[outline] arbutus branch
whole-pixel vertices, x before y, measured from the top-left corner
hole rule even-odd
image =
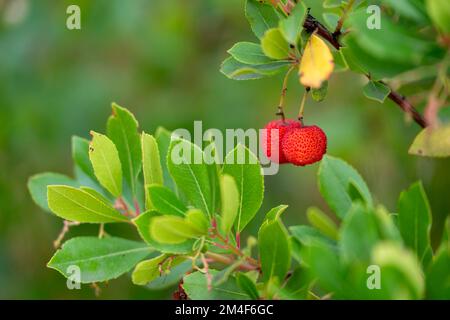
[[[331,44],[338,51],[342,46],[339,41],[340,32],[335,34],[329,31],[327,28],[311,15],[308,13],[303,26],[307,32],[315,32],[325,40]],[[428,125],[424,118],[410,102],[404,96],[397,92],[393,90],[385,83],[390,89],[390,93],[387,97],[396,104],[405,112],[411,116],[412,118],[420,127],[424,128]]]

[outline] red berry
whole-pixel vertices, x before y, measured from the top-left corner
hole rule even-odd
[[[265,127],[266,131],[265,129],[262,139],[264,150],[266,155],[271,161],[282,164],[288,162],[281,151],[281,142],[285,134],[289,131],[296,128],[301,128],[302,124],[300,122],[293,119],[286,119],[284,120],[276,120],[269,122]],[[272,134],[273,138],[274,145],[272,151]],[[274,129],[278,129],[278,134],[277,136]]]
[[[327,145],[327,138],[322,129],[315,125],[313,126],[305,126],[291,130],[286,132],[282,140],[281,148],[285,158],[287,161],[297,166],[303,166],[314,163],[321,160],[326,151]]]

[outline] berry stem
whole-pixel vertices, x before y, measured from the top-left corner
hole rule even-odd
[[[299,110],[298,116],[298,120],[301,122],[303,121],[304,109],[306,101],[307,96],[310,90],[310,88],[308,87],[306,87],[302,98]]]
[[[283,84],[281,92],[280,99],[278,107],[278,112],[275,114],[281,116],[282,121],[284,122],[285,120],[284,106],[285,102],[286,95],[287,89],[287,85],[289,77],[289,76],[293,70],[295,68],[296,64],[293,64],[286,73],[285,78],[284,76]]]

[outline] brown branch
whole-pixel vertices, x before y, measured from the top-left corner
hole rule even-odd
[[[303,26],[305,30],[311,33],[316,32],[320,36],[331,44],[335,49],[339,50],[342,46],[339,41],[339,34],[333,34],[323,25],[312,16],[309,13],[306,18]],[[401,108],[404,112],[408,113],[419,126],[423,128],[427,126],[427,123],[424,118],[414,107],[406,98],[397,92],[392,90],[388,97],[391,100]]]

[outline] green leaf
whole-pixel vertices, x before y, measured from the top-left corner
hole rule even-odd
[[[415,256],[410,252],[403,249],[398,245],[386,242],[381,242],[373,249],[372,256],[372,263],[380,267],[381,275],[381,281],[380,298],[387,299],[419,299],[423,297],[424,291],[424,278],[419,264]]]
[[[337,240],[338,236],[338,229],[335,223],[324,213],[319,209],[315,207],[310,207],[307,211],[307,217],[310,224],[319,230],[325,235],[329,237],[334,240]]]
[[[206,275],[199,272],[194,272],[184,277],[182,286],[190,299],[195,300],[244,300],[248,299],[247,294],[243,292],[237,285],[234,277],[230,277],[226,282],[219,285],[213,283],[210,288],[208,288]],[[215,270],[210,270],[209,274],[214,277],[218,272]]]
[[[186,214],[185,220],[195,228],[200,235],[205,235],[208,231],[209,225],[209,221],[205,216],[201,210],[195,209],[190,209]]]
[[[101,239],[94,237],[78,237],[69,240],[63,244],[62,248],[56,252],[49,262],[47,266],[58,271],[66,277],[72,276],[74,266],[80,269],[81,283],[85,283],[100,282],[114,279],[127,272],[140,261],[150,254],[152,249],[143,243],[112,237],[108,237]]]
[[[344,270],[340,263],[339,258],[335,250],[329,246],[315,242],[311,246],[303,247],[301,255],[304,259],[303,263],[308,266],[312,276],[316,278],[320,287],[327,292],[333,292],[333,295],[341,295],[344,290],[343,287],[346,283],[344,279]]]
[[[391,89],[380,81],[370,81],[364,86],[363,91],[364,95],[368,98],[372,100],[379,101],[377,102],[383,103],[387,97],[388,97],[391,92]]]
[[[75,164],[82,172],[94,181],[96,181],[96,179],[92,165],[89,158],[89,140],[80,137],[74,136],[72,138],[72,157]]]
[[[47,187],[50,185],[67,185],[69,186],[78,187],[78,183],[69,177],[61,174],[55,173],[42,173],[40,174],[36,174],[29,178],[28,183],[28,189],[34,202],[41,208],[45,211],[49,212],[51,211],[48,206],[47,193]]]
[[[260,297],[257,289],[254,282],[247,275],[243,273],[237,273],[236,278],[237,285],[238,285],[241,290],[247,294],[250,298],[254,300],[258,300]]]
[[[450,300],[450,248],[443,246],[442,245],[434,258],[432,263],[428,269],[426,275],[426,295],[427,299],[438,300]]]
[[[102,186],[110,192],[113,196],[118,197],[122,194],[122,169],[121,164],[116,146],[114,144],[107,136],[91,131],[91,134],[93,138],[90,145],[89,155],[94,171],[95,175]]]
[[[182,254],[191,253],[195,240],[188,240],[184,242],[177,244],[169,244],[157,242],[152,236],[150,232],[150,227],[154,218],[162,216],[161,214],[155,211],[148,211],[143,213],[142,213],[136,218],[132,221],[135,223],[139,233],[142,239],[152,247],[157,250],[163,253],[178,254]]]
[[[403,24],[396,22],[387,15],[381,15],[381,24],[383,32],[377,29],[371,29],[367,28],[367,24],[370,13],[366,13],[366,8],[362,8],[361,10],[355,11],[348,17],[348,22],[352,27],[353,32],[352,39],[357,43],[360,48],[369,53],[373,57],[381,61],[389,60],[393,63],[401,64],[410,69],[415,67],[421,64],[430,63],[443,55],[435,42],[424,38],[415,31],[410,28],[406,28]],[[345,43],[352,49],[353,49],[353,43]]]
[[[96,198],[104,202],[106,205],[111,206],[112,202],[112,201],[107,198],[102,194],[93,188],[81,186],[80,189],[81,190],[90,194],[95,198]]]
[[[306,300],[308,297],[310,288],[314,279],[311,276],[309,270],[304,267],[297,267],[290,276],[285,284],[280,289],[277,294],[280,299],[299,300]]]
[[[203,213],[202,213],[197,210],[192,210],[186,214],[186,218],[168,215],[155,217],[152,220],[150,226],[150,233],[152,238],[161,243],[170,244],[178,244],[193,238],[197,238],[206,234],[207,233],[208,223],[205,218]]]
[[[403,17],[406,17],[418,23],[424,24],[429,22],[426,12],[425,5],[423,0],[385,0],[385,2]]]
[[[318,171],[319,183],[319,189],[322,195],[330,207],[336,213],[339,218],[344,218],[351,206],[352,200],[349,190],[350,183],[353,183],[355,187],[357,187],[363,197],[364,201],[370,206],[372,206],[372,198],[369,190],[365,182],[356,170],[344,161],[340,159],[325,155],[322,160]]]
[[[377,225],[372,211],[363,207],[362,203],[355,203],[345,217],[341,228],[339,237],[340,239],[339,244],[342,259],[350,263],[357,261],[367,262],[370,261],[370,253],[379,240]]]
[[[141,136],[142,156],[142,160],[144,181],[144,185],[147,186],[153,184],[163,185],[163,174],[158,146],[157,142],[153,136],[143,132]],[[152,209],[152,204],[147,193],[146,194],[146,209]]]
[[[433,22],[437,27],[441,31],[446,34],[450,33],[450,3],[445,0],[426,0],[426,7],[428,14],[431,18]]]
[[[174,139],[171,143],[167,160],[168,168],[177,186],[187,197],[194,207],[201,210],[209,216],[213,215],[214,202],[213,195],[213,191],[210,184],[209,177],[208,167],[203,158],[203,152],[198,146],[184,139]]]
[[[281,32],[284,37],[289,43],[293,45],[297,45],[298,40],[303,29],[303,24],[306,16],[307,10],[305,5],[301,2],[296,5],[289,16],[287,18],[280,20],[279,24],[279,28]]]
[[[321,86],[321,87],[317,89],[313,88],[311,90],[311,95],[314,101],[320,102],[324,100],[327,94],[328,88],[328,81],[324,81]]]
[[[192,269],[192,261],[186,260],[181,263],[177,265],[173,266],[173,262],[170,268],[170,272],[166,273],[161,276],[155,279],[150,283],[145,286],[152,290],[159,290],[169,288],[179,284],[182,279],[184,275],[190,273]]]
[[[323,7],[326,8],[337,8],[341,6],[342,2],[342,0],[324,0],[323,3]]]
[[[327,237],[320,232],[316,229],[309,226],[299,225],[301,226],[294,226],[288,227],[291,233],[293,238],[303,247],[309,247],[315,245],[322,245],[335,248],[336,246],[336,242]]]
[[[285,39],[279,28],[268,29],[261,40],[261,44],[262,50],[265,55],[273,59],[280,60],[289,58],[289,52],[290,48],[289,44]]]
[[[114,144],[117,149],[120,158],[124,179],[128,184],[133,195],[135,195],[136,187],[136,180],[141,169],[142,154],[141,153],[141,143],[138,131],[138,123],[133,114],[126,109],[114,103],[112,105],[112,114],[109,118],[107,124],[107,134]]]
[[[75,221],[83,223],[102,223],[123,222],[127,222],[128,219],[112,207],[106,204],[102,198],[97,198],[91,193],[67,186],[51,185],[48,188],[47,198],[48,196],[48,205],[51,211],[61,218],[71,221]]]
[[[274,61],[267,57],[262,50],[261,46],[259,44],[248,42],[239,42],[234,45],[227,51],[233,58],[242,63],[254,65],[266,64]]]
[[[272,208],[266,215],[265,220],[272,222],[281,217],[281,214],[289,207],[286,205],[279,205],[279,206]]]
[[[418,260],[426,266],[431,252],[430,240],[431,220],[431,212],[427,197],[424,190],[421,182],[417,182],[408,189],[402,192],[399,198],[398,205],[398,217],[399,229],[404,241],[405,245],[413,250],[417,254]]]
[[[273,220],[267,218],[260,228],[258,234],[258,243],[260,260],[263,279],[266,282],[271,279],[276,283],[281,284],[283,281],[290,267],[291,259],[291,251],[289,239],[287,231],[279,218],[278,217]]]
[[[410,154],[429,157],[450,157],[450,125],[447,124],[436,128],[425,128],[417,135],[408,152]]]
[[[175,267],[185,261],[185,258],[181,257],[172,257],[168,255],[164,254],[148,260],[139,262],[136,266],[132,274],[132,282],[137,285],[145,285],[154,280],[165,275],[170,274],[170,268]],[[162,270],[163,274],[160,274]]]
[[[177,197],[169,188],[159,185],[150,185],[147,187],[147,191],[150,200],[153,206],[153,209],[159,212],[159,213],[173,215],[184,216],[187,210],[186,206],[180,201]]]
[[[234,223],[238,213],[239,209],[239,205],[240,197],[239,192],[234,179],[230,176],[225,174],[220,177],[221,202],[222,204],[222,217],[220,226],[223,233],[226,235],[229,233]]]
[[[232,57],[229,57],[222,63],[220,71],[222,73],[229,78],[233,80],[253,80],[262,78],[274,75],[284,70],[286,70],[286,66],[292,63],[289,61],[275,61],[263,64],[257,65],[244,64],[238,61]]]
[[[327,27],[332,30],[336,30],[335,29],[340,18],[339,15],[333,13],[329,13],[327,12],[323,14],[323,19]]]
[[[171,177],[167,167],[167,156],[171,140],[171,132],[162,127],[158,127],[155,133],[155,137],[157,144],[160,156],[164,184],[173,190],[175,190],[175,185]]]
[[[253,218],[261,206],[264,195],[264,181],[261,171],[261,167],[256,156],[248,149],[240,143],[236,148],[229,152],[225,158],[223,166],[222,173],[229,175],[234,178],[240,196],[237,217],[235,223],[236,231],[240,233]]]
[[[252,30],[258,38],[262,38],[265,32],[269,29],[277,26],[278,22],[278,16],[274,9],[271,5],[261,3],[260,1],[254,0],[247,0],[245,7],[245,14],[250,24]]]

